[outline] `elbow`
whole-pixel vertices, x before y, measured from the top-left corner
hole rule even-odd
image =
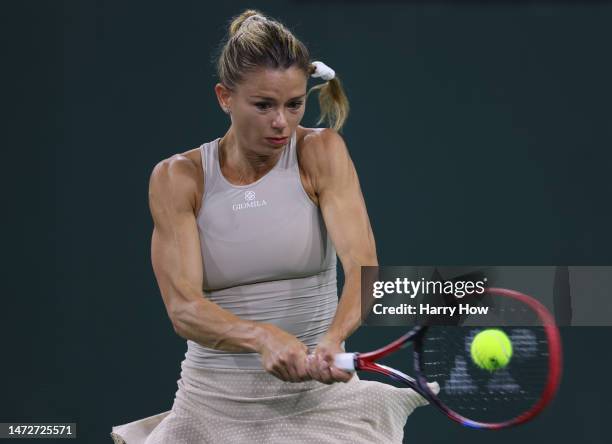
[[[362,266],[377,266],[379,265],[376,253],[373,253],[375,254],[370,255],[366,258],[364,260],[362,264]]]
[[[357,275],[361,275],[362,268],[367,266],[371,267],[375,267],[379,265],[378,262],[377,257],[374,253],[373,255],[363,255],[357,258],[357,256],[351,260],[346,260],[342,263],[345,275],[349,275],[353,274]]]
[[[184,339],[188,339],[187,316],[189,309],[186,303],[181,304],[173,307],[169,310],[169,316],[173,329],[177,335]]]
[[[174,320],[172,320],[172,324],[174,332],[180,337],[183,339],[187,340],[188,339],[186,334],[184,328],[182,328],[180,323]]]
[[[184,339],[189,339],[189,334],[196,319],[200,306],[201,300],[193,298],[190,285],[176,285],[174,296],[166,303],[167,311],[169,317],[175,333]]]
[[[182,322],[177,316],[174,312],[170,316],[171,323],[174,331],[178,336],[184,339],[187,339],[185,334],[185,330]]]

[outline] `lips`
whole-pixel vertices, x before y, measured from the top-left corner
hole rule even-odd
[[[282,144],[287,142],[288,138],[289,137],[283,137],[279,138],[273,137],[268,137],[265,139],[275,144]]]

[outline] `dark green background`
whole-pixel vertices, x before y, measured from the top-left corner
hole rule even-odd
[[[82,443],[109,443],[110,427],[170,409],[186,345],[171,329],[149,262],[150,219],[147,204],[147,181],[152,168],[160,160],[222,135],[228,125],[213,96],[214,72],[210,60],[225,31],[226,21],[246,7],[256,7],[283,21],[310,46],[313,56],[332,66],[344,82],[353,110],[343,133],[358,170],[377,242],[380,264],[611,265],[610,200],[612,69],[610,58],[612,7],[608,3],[500,2],[231,2],[212,6],[202,1],[4,1],[0,6],[2,50],[2,273],[0,421],[76,421]],[[537,420],[520,428],[494,433],[468,430],[448,421],[433,408],[421,408],[407,421],[406,442],[514,443],[539,441],[602,443],[610,441],[604,421],[610,414],[611,328],[563,328],[566,355],[563,384],[556,400]],[[347,344],[351,350],[366,350],[398,335],[398,329],[371,328],[359,330]],[[313,126],[318,110],[313,100],[303,124]]]

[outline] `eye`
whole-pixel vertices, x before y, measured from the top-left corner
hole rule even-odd
[[[302,106],[304,102],[302,101],[294,101],[289,103],[289,107],[294,109],[298,109]]]
[[[254,104],[257,108],[261,110],[265,110],[269,109],[271,105],[267,102],[258,102]]]

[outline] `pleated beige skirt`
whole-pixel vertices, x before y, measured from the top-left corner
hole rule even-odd
[[[360,380],[356,374],[349,382],[327,385],[314,381],[295,383],[284,382],[263,371],[254,370],[205,369],[192,367],[184,360],[172,410],[112,428],[111,436],[116,444],[150,444],[257,443],[364,443],[402,443],[403,429],[408,416],[416,407],[427,404],[426,400],[412,390],[372,381]]]

